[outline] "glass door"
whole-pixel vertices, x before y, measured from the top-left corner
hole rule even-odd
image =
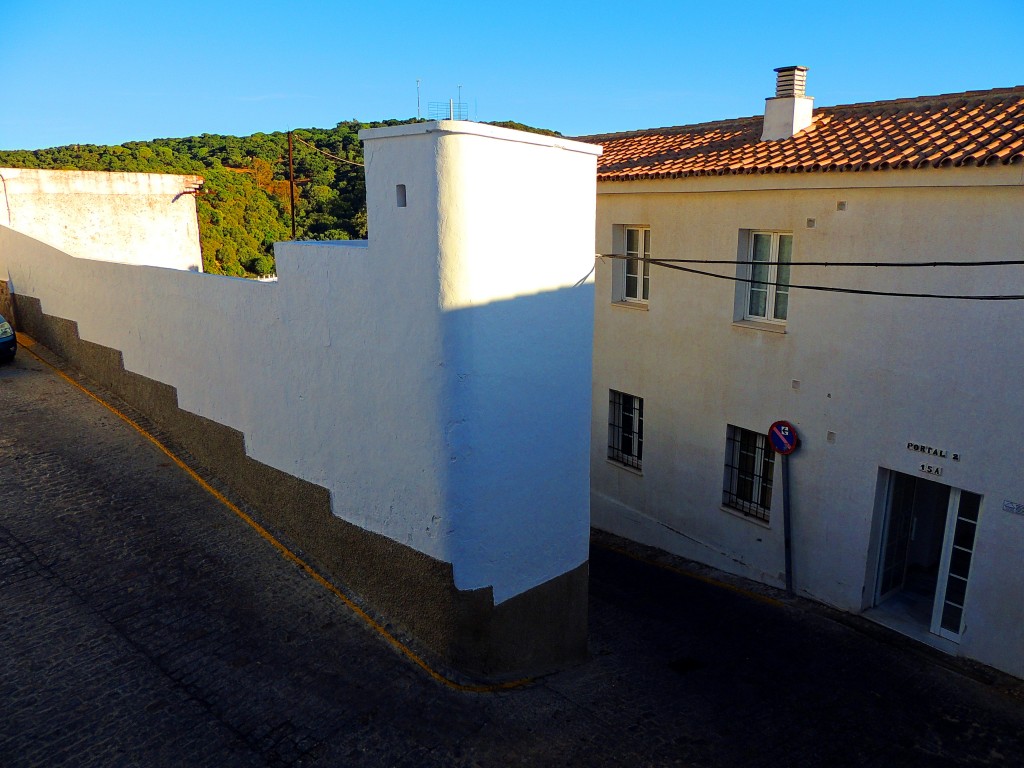
[[[915,478],[901,473],[891,472],[887,506],[887,519],[882,542],[882,555],[880,563],[879,584],[877,591],[876,604],[880,604],[893,595],[903,589],[906,575],[909,545],[913,520],[913,511],[915,491]]]

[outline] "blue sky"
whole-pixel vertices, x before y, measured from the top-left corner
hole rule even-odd
[[[104,144],[211,133],[243,135],[312,126],[328,127],[347,119],[371,120],[415,117],[418,78],[424,117],[430,104],[461,96],[473,120],[514,120],[575,135],[691,123],[757,114],[774,89],[774,67],[795,64],[810,66],[807,90],[818,106],[1024,84],[1024,64],[1019,23],[1024,0],[989,2],[728,3],[688,2],[446,2],[241,2],[115,3],[104,0],[0,0],[0,71],[3,80],[0,149],[30,149],[78,143]]]

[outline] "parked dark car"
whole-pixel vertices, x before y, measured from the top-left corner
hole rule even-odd
[[[8,362],[14,359],[16,353],[17,347],[16,335],[11,325],[0,314],[0,360]]]

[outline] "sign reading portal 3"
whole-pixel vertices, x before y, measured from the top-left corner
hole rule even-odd
[[[907,441],[907,449],[911,451],[921,453],[937,459],[945,459],[949,458],[959,463],[961,454],[910,441]],[[920,463],[919,470],[929,475],[942,476],[944,468],[940,465],[927,463]]]
[[[960,453],[950,452],[945,449],[940,449],[910,441],[906,444],[908,450],[921,453],[938,458],[950,458],[954,461],[960,461]]]

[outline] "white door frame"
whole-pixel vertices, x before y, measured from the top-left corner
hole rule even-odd
[[[941,621],[948,582],[951,557],[961,495],[961,489],[950,487],[950,493],[946,516],[946,522],[942,546],[940,563],[931,619],[930,629],[932,633],[953,641],[959,641],[960,631],[954,633],[941,627]]]
[[[963,490],[938,481],[932,478],[923,478],[891,469],[887,469],[884,513],[878,552],[875,589],[875,605],[880,605],[886,595],[878,594],[882,588],[886,549],[888,543],[894,490],[898,475],[905,475],[915,480],[925,480],[946,486],[949,490],[940,560],[930,622],[928,629],[931,633],[954,642],[959,642],[963,626],[963,613],[957,631],[942,628],[942,617],[945,606],[950,573],[950,569]],[[970,581],[969,576],[973,565],[974,543],[973,540],[969,552],[971,557],[965,579],[969,588]],[[978,516],[980,519],[980,505],[984,498],[979,496]],[[891,590],[889,595],[897,590]],[[973,523],[977,525],[977,518]]]

